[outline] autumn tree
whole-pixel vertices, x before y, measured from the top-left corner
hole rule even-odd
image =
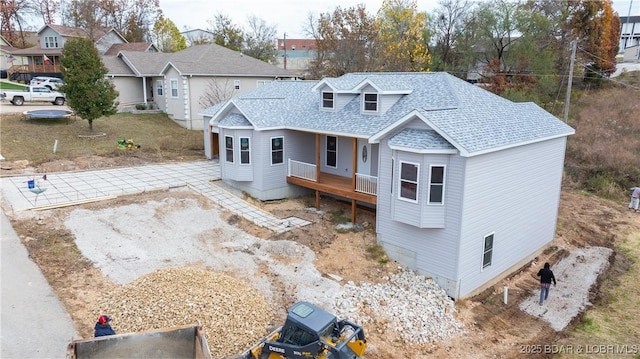
[[[211,27],[210,31],[214,33],[214,43],[225,47],[235,51],[243,51],[244,32],[241,27],[236,24],[234,24],[230,17],[221,13],[217,13],[213,19],[208,20],[208,22]]]
[[[179,31],[175,24],[170,19],[162,17],[161,15],[154,25],[152,35],[153,40],[160,51],[168,53],[175,52],[185,49],[187,47],[185,38]]]
[[[368,14],[364,5],[359,5],[346,9],[338,7],[331,13],[322,13],[317,21],[316,42],[317,50],[315,59],[310,62],[310,73],[312,78],[320,78],[326,76],[337,77],[349,72],[368,71],[376,71],[376,48],[378,40],[378,35],[375,18]]]
[[[415,0],[385,0],[378,13],[377,26],[380,50],[377,59],[381,63],[377,66],[383,71],[426,71],[431,63],[428,49],[427,14],[417,10],[417,4]]]
[[[29,45],[26,40],[24,32],[25,16],[28,14],[29,4],[28,0],[0,0],[0,34],[13,46],[22,48],[30,46]]]
[[[105,76],[108,70],[101,61],[100,56],[92,40],[86,38],[76,37],[68,39],[63,49],[61,57],[62,71],[65,81],[60,90],[66,94],[67,104],[78,116],[87,120],[91,131],[93,130],[93,120],[105,116],[116,114],[117,103],[115,101],[118,95],[113,84]]]
[[[615,57],[617,53],[621,29],[619,18],[613,13],[611,0],[578,0],[569,2],[572,16],[569,21],[572,37],[578,41],[579,48],[583,50],[581,57],[587,65],[587,79],[595,77],[596,79],[604,76],[608,76],[615,71],[616,66]]]
[[[247,55],[272,64],[276,64],[278,52],[274,40],[276,36],[277,27],[268,25],[264,20],[251,15],[248,19],[249,29],[245,33],[245,41],[243,52]]]

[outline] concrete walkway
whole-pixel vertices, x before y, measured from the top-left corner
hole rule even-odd
[[[0,184],[5,210],[9,213],[30,210],[40,210],[114,198],[120,195],[140,193],[147,191],[187,186],[204,195],[217,204],[229,211],[261,226],[266,227],[278,233],[311,223],[294,217],[283,219],[278,218],[249,204],[226,189],[220,182],[220,168],[217,161],[197,161],[171,164],[157,164],[126,168],[73,172],[63,172],[46,174],[46,179],[40,174],[32,176],[4,177],[0,179]]]

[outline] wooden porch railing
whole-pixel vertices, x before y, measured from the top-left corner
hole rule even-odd
[[[355,191],[359,192],[373,195],[377,195],[377,177],[373,176],[356,173],[356,186]]]
[[[308,163],[297,161],[290,159],[288,161],[288,176],[296,177],[312,181],[317,181],[316,174],[316,165]]]
[[[17,73],[57,73],[61,72],[60,65],[56,65],[50,64],[51,65],[41,64],[30,64],[26,65],[12,65],[8,70],[8,74]]]

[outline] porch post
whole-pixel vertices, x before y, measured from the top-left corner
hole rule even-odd
[[[316,175],[316,179],[319,183],[320,179],[320,165],[321,167],[320,158],[320,134],[316,134],[315,137],[315,146],[316,144],[315,153]],[[316,209],[320,210],[320,192],[316,190],[315,196],[316,208]]]
[[[146,77],[144,77],[142,78],[143,82],[143,98],[145,105],[147,102],[147,94],[146,81]]]
[[[352,190],[356,190],[356,183],[357,161],[357,138],[353,137],[352,140]],[[351,221],[354,225],[356,222],[356,200],[352,198],[351,205]]]

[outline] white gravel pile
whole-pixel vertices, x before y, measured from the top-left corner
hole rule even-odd
[[[389,283],[380,284],[362,283],[358,286],[352,282],[345,284],[336,299],[334,311],[339,318],[346,318],[359,324],[372,323],[379,327],[385,328],[385,332],[393,331],[406,343],[415,343],[419,344],[432,343],[447,339],[454,334],[462,332],[463,326],[454,316],[455,309],[453,302],[433,280],[406,270],[389,278]]]

